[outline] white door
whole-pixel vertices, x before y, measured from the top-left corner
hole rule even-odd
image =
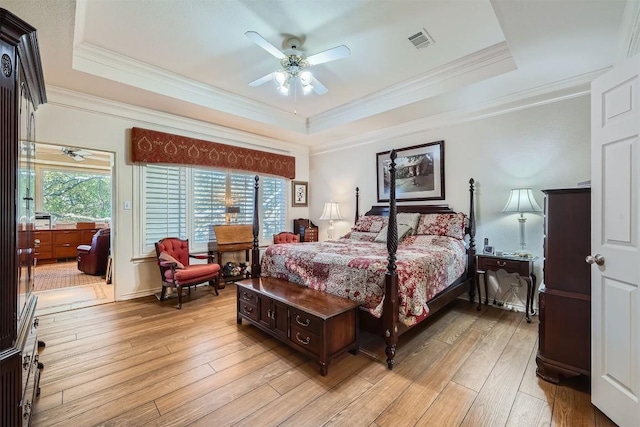
[[[592,403],[620,426],[640,426],[640,261],[640,196],[640,140],[640,56],[636,56],[600,77],[592,83],[591,98],[591,119],[592,139],[591,154],[592,216],[591,223],[592,243],[591,247],[592,278]]]

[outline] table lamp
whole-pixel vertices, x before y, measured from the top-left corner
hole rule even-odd
[[[516,255],[525,257],[532,255],[526,250],[525,227],[526,218],[524,217],[524,213],[531,212],[540,212],[542,210],[535,200],[532,189],[528,188],[519,188],[517,189],[512,189],[507,203],[503,210],[506,213],[521,213],[518,218],[520,233],[520,250],[516,251]]]
[[[237,222],[237,217],[240,211],[240,207],[234,206],[227,206],[225,207],[226,219],[226,223],[228,224],[233,221],[233,222]]]
[[[333,219],[341,220],[342,218],[340,213],[338,203],[330,201],[332,202],[325,202],[324,207],[323,213],[319,219],[322,220],[329,220],[329,227],[327,231],[328,238],[329,240],[333,239]]]

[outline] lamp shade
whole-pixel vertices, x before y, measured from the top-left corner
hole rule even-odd
[[[339,209],[338,203],[334,202],[326,202],[324,205],[324,209],[322,214],[319,220],[341,220],[342,218]]]
[[[518,189],[512,189],[507,203],[502,212],[510,213],[535,212],[543,211],[536,201],[531,188],[520,188]]]

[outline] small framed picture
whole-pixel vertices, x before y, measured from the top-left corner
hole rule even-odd
[[[494,247],[490,245],[485,245],[483,251],[484,254],[493,255],[494,253]]]
[[[301,181],[292,181],[292,207],[308,207],[308,183]]]

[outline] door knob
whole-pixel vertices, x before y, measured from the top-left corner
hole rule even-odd
[[[589,264],[594,264],[594,263],[600,266],[604,265],[605,261],[605,258],[600,254],[596,254],[595,256],[589,255],[585,258],[585,261]]]

